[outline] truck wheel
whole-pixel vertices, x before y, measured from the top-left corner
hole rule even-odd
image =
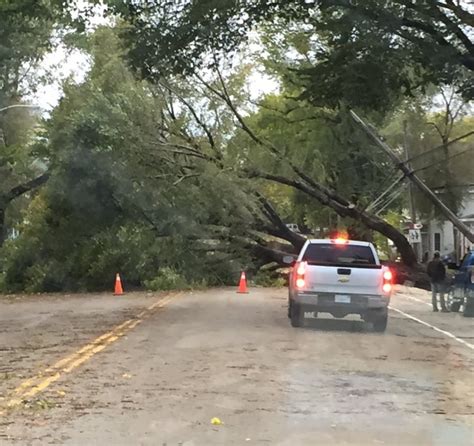
[[[294,327],[301,327],[302,325],[302,319],[301,308],[299,304],[292,302],[290,308],[290,316],[291,326]]]
[[[385,314],[375,319],[373,322],[374,331],[377,332],[385,332],[388,322],[388,314]]]
[[[465,317],[474,317],[474,298],[470,297],[465,297],[463,315]]]

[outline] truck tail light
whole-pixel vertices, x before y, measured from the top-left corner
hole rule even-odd
[[[384,271],[383,276],[383,287],[382,285],[383,292],[387,293],[387,294],[391,292],[393,287],[393,273],[388,269]]]
[[[306,284],[305,280],[305,276],[307,264],[306,262],[299,262],[295,264],[296,278],[295,283],[297,288],[300,289],[304,288]]]

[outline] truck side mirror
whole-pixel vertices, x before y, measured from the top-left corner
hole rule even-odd
[[[290,266],[292,266],[294,265],[296,260],[295,259],[294,257],[290,255],[285,255],[282,260],[284,264],[286,264]]]

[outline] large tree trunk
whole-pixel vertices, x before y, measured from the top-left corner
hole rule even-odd
[[[320,203],[333,209],[339,216],[351,218],[362,223],[367,227],[378,232],[393,241],[399,252],[404,264],[410,267],[417,265],[417,259],[412,247],[405,236],[395,227],[373,214],[369,213],[363,209],[358,209],[356,206],[337,194],[336,192],[314,182],[304,181],[296,179],[291,179],[281,176],[264,173],[254,170],[248,172],[250,176],[254,176],[262,178],[292,187],[301,191],[315,199]]]
[[[269,224],[262,225],[259,229],[263,232],[291,243],[296,251],[300,251],[306,241],[305,237],[292,231],[288,228],[272,205],[262,194],[258,193],[257,195],[262,207],[261,209]]]

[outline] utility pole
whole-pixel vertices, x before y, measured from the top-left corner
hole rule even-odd
[[[412,182],[409,182],[408,187],[409,198],[410,214],[413,224],[417,221],[415,206],[413,192],[413,186]],[[407,168],[411,170],[411,167],[408,162],[409,158],[409,154],[408,135],[407,128],[408,124],[405,119],[403,122],[404,139],[405,161]]]
[[[417,222],[417,217],[416,213],[414,197],[413,188],[413,183],[409,180],[408,187],[408,193],[410,213],[411,220],[413,225]],[[411,172],[411,167],[408,161],[410,157],[409,156],[408,128],[408,123],[406,119],[403,122],[404,143],[405,159],[405,164]],[[418,262],[420,259],[420,253],[421,239],[419,243],[411,243],[414,249]]]
[[[418,188],[440,211],[471,243],[474,243],[474,234],[470,230],[426,185],[399,157],[387,143],[386,143],[379,137],[374,129],[365,123],[352,109],[350,112],[353,119],[378,146],[381,147],[393,162],[403,173],[409,180],[415,184]]]

